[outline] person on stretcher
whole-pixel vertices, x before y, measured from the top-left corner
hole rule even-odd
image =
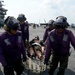
[[[30,41],[30,44],[28,52],[28,56],[31,57],[36,57],[36,56],[40,59],[42,59],[42,57],[44,53],[45,48],[43,42],[41,41],[40,40],[38,36],[35,37],[35,38]]]

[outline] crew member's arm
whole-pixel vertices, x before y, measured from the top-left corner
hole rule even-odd
[[[45,42],[47,38],[48,34],[47,35],[47,30],[46,28],[43,38],[43,42]]]
[[[51,48],[50,41],[50,37],[48,35],[46,46],[45,58],[45,62],[48,63],[51,53]]]
[[[75,37],[71,31],[70,32],[70,39],[71,43],[75,50]]]
[[[29,23],[27,26],[27,41],[29,41]]]
[[[1,62],[3,66],[6,66],[7,64],[4,57],[3,49],[2,42],[3,42],[1,38],[1,35],[0,37],[0,64]]]

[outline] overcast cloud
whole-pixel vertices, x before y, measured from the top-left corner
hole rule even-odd
[[[39,23],[40,22],[44,22],[45,19],[47,23],[50,19],[54,19],[54,21],[56,17],[62,15],[67,17],[68,18],[68,22],[71,23],[75,23],[75,0],[4,0],[4,4],[6,5],[5,8],[8,9],[7,14],[6,16],[11,15],[17,17],[18,15],[18,14],[22,13],[26,15],[28,21],[31,22]]]

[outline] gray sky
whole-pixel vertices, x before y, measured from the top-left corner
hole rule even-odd
[[[67,17],[69,23],[75,23],[75,0],[4,0],[4,3],[2,3],[6,5],[4,6],[7,10],[8,9],[6,17],[9,15],[10,16],[12,16],[17,17],[18,15],[18,14],[22,13],[26,15],[24,16],[26,16],[28,21],[31,22],[37,23],[42,22],[44,22],[45,19],[47,23],[50,19],[54,19],[55,20],[57,16],[63,15],[63,16]]]

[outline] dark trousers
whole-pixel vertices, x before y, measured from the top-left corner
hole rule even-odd
[[[50,61],[50,66],[49,75],[54,75],[54,72],[57,67],[58,67],[58,62],[59,64],[59,70],[57,74],[58,75],[64,75],[65,73],[65,69],[67,68],[68,62],[68,56],[63,56],[65,57],[62,56],[52,55],[51,62]]]
[[[9,64],[4,67],[4,74],[7,75],[15,75],[14,72],[15,71],[17,75],[21,75],[24,69],[23,65],[22,65],[21,61],[17,61],[15,62],[11,65],[9,65]]]

